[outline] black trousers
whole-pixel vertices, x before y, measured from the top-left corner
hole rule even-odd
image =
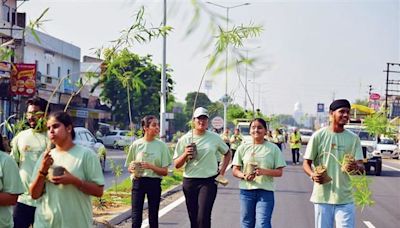
[[[158,215],[161,193],[161,178],[153,178],[143,177],[136,180],[133,180],[133,184],[131,197],[132,207],[132,228],[140,228],[142,224],[143,216],[142,217],[143,212],[143,208],[145,196],[147,195],[148,203],[148,216],[149,224],[150,228],[158,228]]]
[[[21,203],[18,202],[14,208],[13,217],[14,224],[14,228],[27,228],[31,225],[33,226],[35,214],[36,207],[31,206]]]
[[[184,178],[183,183],[183,190],[186,200],[186,205],[191,225],[191,228],[211,228],[211,215],[214,202],[216,198],[217,190],[217,185],[215,182],[215,176],[207,178]]]
[[[292,162],[294,163],[299,162],[299,148],[293,148],[291,149],[292,153]]]

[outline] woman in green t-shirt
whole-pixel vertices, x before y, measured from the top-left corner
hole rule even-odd
[[[241,179],[240,184],[241,220],[241,227],[249,228],[258,227],[266,228],[271,227],[271,219],[274,206],[274,190],[273,177],[280,177],[283,173],[283,169],[286,165],[284,158],[278,147],[273,143],[264,140],[267,130],[266,122],[260,118],[255,118],[250,124],[250,133],[253,139],[253,143],[248,143],[240,145],[236,152],[232,163],[234,176]]]
[[[24,191],[22,183],[19,175],[19,171],[16,163],[5,151],[1,134],[0,135],[0,200],[0,227],[5,228],[12,228],[13,226],[12,208],[17,202],[18,195],[22,194]]]
[[[136,228],[140,228],[142,224],[142,217],[144,200],[146,195],[148,200],[149,222],[150,228],[154,228],[158,227],[158,214],[161,192],[161,184],[162,176],[166,176],[168,173],[168,167],[171,163],[171,157],[167,145],[156,138],[159,134],[160,130],[158,119],[154,116],[150,115],[144,117],[141,122],[142,128],[144,134],[143,137],[133,142],[129,149],[129,150],[125,164],[132,175],[133,179],[131,200],[132,204],[132,227]]]
[[[32,177],[33,182],[30,187],[30,193],[33,199],[38,199],[38,203],[35,214],[35,218],[33,227],[38,228],[56,228],[60,227],[67,228],[83,228],[92,227],[92,208],[90,196],[101,197],[103,193],[104,179],[99,159],[96,153],[88,148],[79,145],[75,145],[73,141],[75,134],[72,123],[72,118],[65,112],[60,112],[51,113],[47,121],[48,135],[50,140],[56,147],[52,149],[48,148],[40,157],[34,169]]]

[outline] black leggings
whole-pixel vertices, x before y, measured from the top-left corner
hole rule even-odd
[[[299,162],[299,148],[294,148],[290,149],[292,150],[292,162],[294,163]]]
[[[158,228],[158,214],[160,201],[161,191],[161,178],[153,178],[143,177],[133,181],[132,194],[131,193],[132,205],[132,228],[140,228],[142,224],[143,217],[142,216],[145,196],[147,193],[148,205],[148,211],[149,217],[148,215],[149,224],[150,228]]]
[[[215,182],[215,176],[207,178],[184,178],[183,183],[183,190],[186,200],[186,204],[189,217],[191,225],[191,228],[211,228],[211,217],[213,205],[216,198],[217,190],[217,185]]]
[[[14,224],[14,228],[29,228],[31,224],[32,226],[34,222],[34,220],[36,207],[31,206],[21,203],[18,202],[16,206],[14,207],[13,218]]]

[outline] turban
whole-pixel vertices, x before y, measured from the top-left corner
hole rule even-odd
[[[340,99],[333,101],[330,105],[329,109],[330,111],[334,111],[338,109],[343,108],[345,107],[350,109],[351,107],[351,106],[348,100],[344,99]]]

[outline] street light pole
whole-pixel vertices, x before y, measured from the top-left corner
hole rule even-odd
[[[224,107],[224,133],[227,128],[227,116],[228,96],[228,54],[229,44],[226,48],[225,63],[225,93],[222,99],[222,100]],[[221,5],[211,2],[208,1],[207,3],[222,8],[226,9],[226,32],[228,31],[229,27],[229,10],[235,8],[242,6],[249,5],[251,4],[249,3],[245,3],[237,5],[231,6],[227,6]]]
[[[162,68],[161,77],[160,108],[160,139],[164,141],[165,143],[166,139],[166,89],[167,85],[166,80],[166,34],[163,34],[163,41]],[[166,26],[166,0],[164,0],[163,3],[163,26]]]

